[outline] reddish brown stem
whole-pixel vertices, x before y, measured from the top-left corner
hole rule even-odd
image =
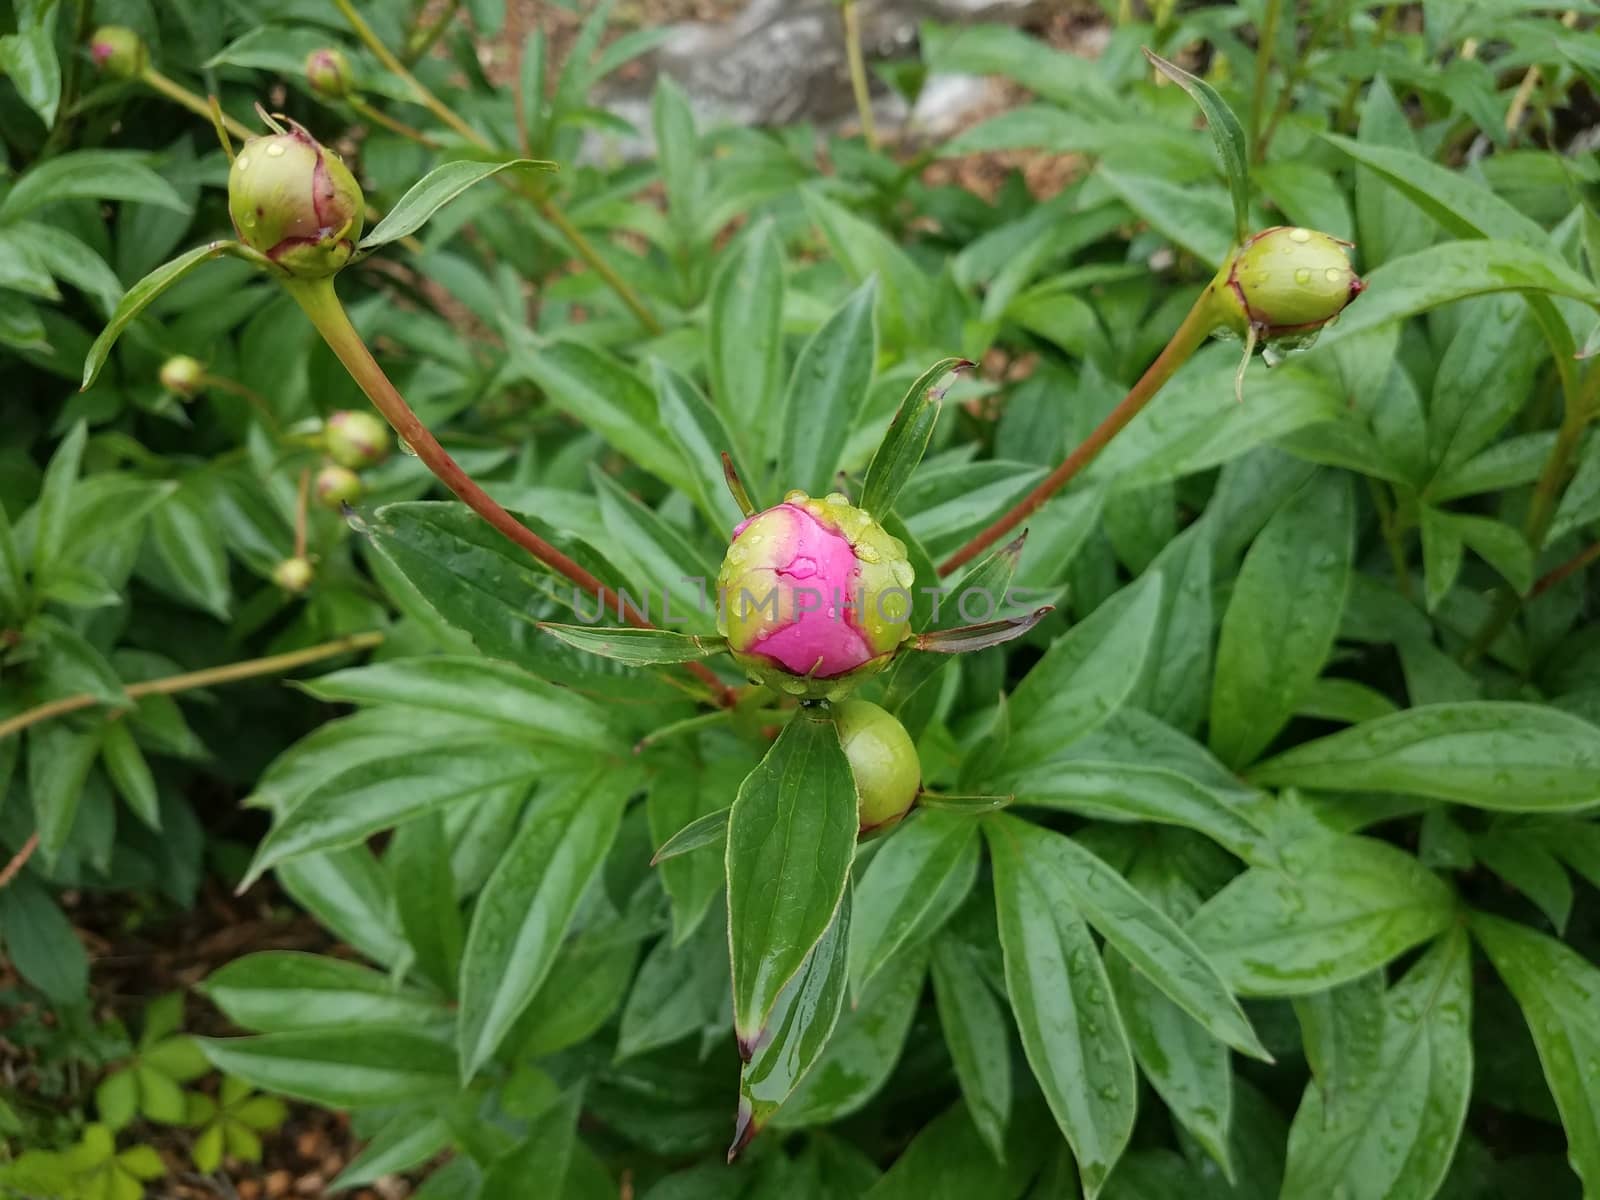
[[[0,889],[6,887],[20,872],[36,850],[39,844],[39,834],[35,832],[29,836],[21,848],[0,871]]]
[[[1214,283],[1200,296],[1161,353],[1118,404],[1069,456],[1020,502],[942,563],[938,569],[940,575],[948,575],[971,561],[1027,519],[1079,473],[1119,434],[1157,393],[1217,325],[1213,303]]]
[[[1585,569],[1600,559],[1600,541],[1587,547],[1537,580],[1528,596],[1529,601],[1558,585],[1572,575]]]

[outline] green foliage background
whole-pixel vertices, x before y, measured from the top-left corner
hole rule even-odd
[[[594,86],[656,44],[659,30],[616,31],[603,3],[560,57],[533,33],[514,89],[488,80],[474,49],[506,21],[496,0],[456,5],[411,68],[456,117],[445,121],[322,0],[18,0],[0,16],[0,430],[0,844],[19,861],[0,892],[10,1002],[54,1013],[36,1044],[50,1087],[3,1104],[1,1186],[22,1195],[137,1196],[158,1170],[142,1143],[158,1125],[187,1129],[192,1160],[212,1172],[284,1115],[261,1092],[351,1112],[367,1147],[339,1185],[417,1169],[425,1197],[649,1197],[1556,1197],[1600,1194],[1600,695],[1591,570],[1600,503],[1596,344],[1600,231],[1592,121],[1600,71],[1592,3],[1114,5],[1095,61],[1002,26],[922,29],[921,67],[1012,78],[1030,99],[944,143],[883,148],[808,127],[745,131],[702,123],[670,82],[654,91],[650,162],[579,166],[585,133],[617,131]],[[594,657],[538,627],[573,620],[573,586],[494,534],[405,453],[372,470],[353,516],[313,509],[305,532],[316,580],[303,596],[278,587],[320,418],[367,402],[286,293],[247,261],[208,255],[134,318],[123,295],[164,261],[228,235],[225,155],[207,123],[142,82],[96,75],[83,42],[101,22],[135,28],[160,72],[244,121],[261,98],[348,153],[371,202],[415,233],[344,272],[337,285],[359,331],[425,423],[501,504],[611,587],[663,586],[714,650],[690,577],[713,578],[735,520],[718,455],[727,450],[758,504],[843,479],[908,546],[921,583],[1036,486],[1139,379],[1246,229],[1293,222],[1351,240],[1367,292],[1310,347],[1234,382],[1239,346],[1206,344],[1111,445],[1029,520],[1026,543],[974,563],[964,582],[1038,589],[1056,609],[1018,641],[959,658],[914,653],[867,689],[916,736],[930,797],[900,828],[854,846],[855,793],[829,721],[758,693],[727,712],[649,639],[628,663]],[[240,1035],[188,1040],[160,1000],[138,1042],[106,1034],[68,898],[99,897],[153,930],[213,877],[230,885],[268,874],[352,955],[255,952],[219,967],[199,989]],[[1062,192],[1037,201],[1014,172],[991,199],[935,181],[929,163],[1010,149],[1082,159]],[[310,94],[302,61],[329,43],[350,55],[365,111]],[[418,179],[473,181],[515,158],[554,159],[558,174],[507,171],[452,200],[404,198]],[[387,47],[425,42],[412,4],[382,0],[359,10]],[[152,690],[148,681],[305,650],[281,671]],[[211,383],[190,403],[162,389],[157,370],[174,353],[201,359]],[[925,425],[864,476],[903,399]],[[1204,76],[1200,104],[1150,68],[1144,46]],[[76,387],[107,321],[126,328],[95,383]],[[928,391],[957,357],[982,362],[933,406]],[[724,1166],[738,1108],[766,1130]],[[208,1066],[227,1073],[217,1096],[182,1093]],[[917,630],[963,623],[919,597]]]

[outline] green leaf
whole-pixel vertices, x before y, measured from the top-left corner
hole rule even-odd
[[[783,360],[784,265],[779,241],[770,218],[757,223],[743,239],[736,252],[725,255],[712,282],[709,305],[708,348],[711,390],[718,409],[741,435],[743,447],[750,452],[765,451],[767,424],[781,399]]]
[[[149,529],[150,543],[166,572],[165,589],[223,621],[228,619],[230,601],[229,564],[221,528],[217,520],[215,498],[203,494],[198,486],[179,487],[152,511]]]
[[[763,1037],[778,997],[835,919],[847,883],[858,830],[857,797],[853,778],[831,717],[802,709],[795,714],[760,764],[741,787],[730,813],[726,857],[735,1032],[747,1054]]]
[[[47,858],[55,856],[65,847],[71,835],[89,774],[99,750],[99,730],[79,732],[63,722],[44,722],[26,730],[27,786],[42,850]]]
[[[71,494],[78,479],[87,433],[86,423],[79,419],[57,446],[46,469],[34,510],[34,533],[32,559],[32,571],[35,578],[44,575],[56,560],[66,537],[71,509]]]
[[[1229,203],[1213,188],[1179,183],[1160,175],[1102,165],[1096,169],[1096,177],[1104,182],[1132,209],[1162,235],[1212,268],[1219,267],[1228,256],[1235,242],[1231,233],[1234,222]]]
[[[921,374],[908,390],[867,469],[859,505],[870,514],[885,514],[892,510],[901,489],[921,462],[938,419],[945,390],[934,386],[948,374],[973,366],[967,359],[946,357]]]
[[[829,1124],[859,1110],[884,1086],[903,1051],[922,992],[928,957],[927,950],[919,948],[901,955],[876,976],[854,1005],[844,1011],[828,1038],[822,1054],[801,1077],[800,1082],[773,1123],[779,1127],[796,1128]]]
[[[666,192],[670,222],[676,238],[675,247],[679,254],[688,255],[696,249],[696,230],[704,218],[703,190],[705,169],[692,110],[686,95],[668,73],[658,75],[651,99],[652,128],[655,135],[658,165]]]
[[[234,959],[209,975],[200,989],[234,1023],[253,1032],[284,1033],[320,1029],[353,1029],[368,1025],[393,1025],[414,1028],[447,1024],[451,1014],[438,1001],[415,989],[400,985],[383,974],[358,964],[321,955],[289,951],[262,951]]]
[[[909,253],[877,224],[854,213],[834,201],[816,187],[805,187],[799,192],[807,214],[822,233],[830,252],[852,282],[862,286],[875,281],[879,304],[877,311],[885,341],[901,346],[924,334],[930,281]]]
[[[96,381],[112,348],[124,330],[147,306],[201,263],[234,252],[238,247],[237,242],[215,241],[186,252],[153,270],[126,292],[118,303],[106,326],[93,343],[85,361],[81,386],[85,391]]]
[[[451,1143],[452,1135],[449,1125],[442,1119],[425,1112],[399,1112],[383,1124],[361,1150],[328,1185],[330,1191],[335,1192],[371,1183],[385,1175],[399,1174],[428,1161]]]
[[[995,1159],[1004,1163],[1006,1132],[1010,1117],[1013,1091],[1011,1077],[1012,1048],[1003,1011],[970,950],[955,938],[939,937],[932,944],[932,979],[939,1022],[971,1120]]]
[[[1236,116],[1218,93],[1202,79],[1144,48],[1145,57],[1159,70],[1187,92],[1204,114],[1229,186],[1235,221],[1234,237],[1236,242],[1243,242],[1248,230],[1250,190],[1249,153],[1243,128]]]
[[[201,1048],[215,1068],[261,1089],[337,1109],[392,1106],[408,1100],[426,1100],[454,1094],[456,1087],[455,1058],[448,1044],[404,1026],[360,1025],[321,1030],[277,1033],[245,1038],[200,1039]]]
[[[1524,925],[1476,912],[1471,917],[1471,931],[1520,1006],[1536,1046],[1546,1081],[1555,1099],[1568,1140],[1568,1159],[1589,1192],[1600,1186],[1600,1075],[1592,1068],[1600,1053],[1600,970],[1575,950]]]
[[[716,636],[681,634],[666,630],[627,628],[592,628],[583,626],[542,623],[540,628],[558,639],[580,650],[634,666],[669,664],[699,661],[724,652],[727,648],[725,639]]]
[[[437,812],[401,826],[395,833],[384,855],[384,866],[393,879],[399,919],[415,958],[417,971],[448,995],[453,993],[458,973],[463,940],[462,919],[451,861],[451,839],[444,819]]]
[[[736,474],[747,484],[754,478],[745,465],[739,445],[716,409],[712,407],[692,381],[658,360],[653,364],[655,385],[662,422],[681,453],[695,484],[694,497],[714,530],[729,533],[744,515],[726,485],[722,454],[728,454],[733,461]]]
[[[660,864],[705,847],[724,844],[731,814],[731,807],[718,809],[694,819],[680,828],[660,845],[652,857],[652,864]]]
[[[1361,142],[1332,133],[1323,133],[1322,138],[1392,186],[1455,237],[1495,238],[1547,249],[1551,240],[1542,227],[1506,200],[1460,171],[1450,170],[1407,148],[1373,142]]]
[[[69,152],[46,160],[24,173],[0,203],[0,224],[14,222],[46,205],[78,199],[131,201],[188,213],[190,208],[172,186],[146,164],[147,156],[136,151],[89,149]]]
[[[35,0],[17,7],[17,33],[0,38],[0,74],[9,77],[18,94],[48,128],[54,125],[61,96],[62,75],[55,44],[57,0]]]
[[[1471,856],[1532,901],[1548,919],[1558,935],[1563,937],[1574,903],[1574,887],[1555,852],[1540,837],[1542,830],[1534,825],[1497,823],[1489,829],[1471,839]]]
[[[662,425],[655,394],[636,374],[611,354],[574,341],[556,341],[534,346],[512,339],[507,371],[538,384],[548,401],[580,425],[592,430],[639,466],[680,490],[693,494],[694,482],[676,447],[671,444]]]
[[[1470,1028],[1472,986],[1469,944],[1464,932],[1455,929],[1439,941],[1383,999],[1378,1057],[1359,1077],[1351,1077],[1352,1092],[1331,1103],[1320,1080],[1308,1084],[1290,1133],[1284,1195],[1341,1195],[1356,1200],[1428,1200],[1435,1195],[1451,1164],[1472,1092],[1473,1061]]]
[[[730,1160],[766,1124],[824,1052],[843,1007],[846,988],[846,947],[849,935],[851,904],[846,890],[823,933],[776,996],[760,1037],[750,1044],[740,1078],[740,1097],[734,1142],[729,1152]]]
[[[277,870],[277,879],[289,896],[343,941],[377,963],[396,969],[411,955],[398,921],[390,881],[366,846],[356,846],[348,849],[307,856],[287,863]]]
[[[729,979],[725,928],[715,922],[703,921],[687,944],[675,945],[669,938],[661,938],[645,957],[634,979],[619,1021],[616,1054],[618,1060],[649,1052],[717,1025],[728,995]]]
[[[1293,1007],[1301,1028],[1302,1041],[1318,1102],[1327,1121],[1343,1120],[1347,1108],[1382,1068],[1386,1017],[1384,972],[1377,969],[1337,987],[1293,998]]]
[[[1550,812],[1586,808],[1600,801],[1600,728],[1563,711],[1534,704],[1486,701],[1419,706],[1300,745],[1256,766],[1249,774],[1254,784],[1358,791],[1383,791],[1448,800],[1492,810]]]
[[[485,1171],[482,1184],[476,1193],[477,1200],[519,1200],[528,1195],[530,1181],[537,1179],[541,1188],[548,1187],[551,1196],[565,1196],[569,1167],[573,1156],[583,1091],[581,1084],[570,1089],[535,1118],[526,1136],[513,1148],[495,1159]]]
[[[933,933],[964,900],[976,876],[978,864],[977,823],[968,815],[924,810],[889,837],[860,878],[854,893],[854,912],[849,949],[850,989],[858,1004],[869,981],[903,949],[910,949]]]
[[[504,170],[556,170],[555,163],[528,159],[515,159],[499,162],[461,161],[445,163],[435,168],[413,185],[360,243],[360,249],[369,251],[409,236],[426,224],[438,211],[476,184]]]
[[[433,812],[474,801],[506,787],[530,784],[562,757],[502,736],[452,738],[353,765],[313,787],[300,803],[278,820],[260,844],[244,881],[249,884],[271,869],[305,855],[356,845],[377,832]]]
[[[1148,572],[1053,643],[1013,692],[1008,704],[1013,732],[1002,764],[1008,773],[1037,763],[1062,746],[1096,727],[1121,705],[1138,682],[1159,616],[1163,582],[1160,572]]]
[[[1436,231],[1426,215],[1376,173],[1362,165],[1356,172],[1354,195],[1361,255],[1367,268],[1390,261],[1401,254],[1432,241]],[[1385,77],[1378,75],[1367,90],[1361,110],[1358,134],[1361,145],[1395,148],[1404,152],[1416,152],[1418,141],[1408,118]]]
[[[530,1001],[550,968],[583,893],[599,869],[616,834],[623,805],[634,783],[631,773],[612,769],[549,789],[541,794],[480,895],[469,929],[461,968],[459,1034],[461,1077],[468,1081],[488,1061]]]
[[[1223,761],[1236,767],[1254,760],[1286,724],[1301,694],[1321,672],[1335,640],[1345,602],[1354,551],[1354,507],[1347,478],[1340,473],[1323,472],[1298,492],[1269,520],[1244,560],[1223,620],[1217,652],[1210,716],[1210,747]]]
[[[1131,1052],[1095,942],[1063,880],[1040,859],[1054,835],[1003,814],[985,820],[985,833],[990,847],[1007,990],[1028,1061],[1079,1166],[1086,1197],[1097,1196],[1132,1135],[1138,1083]]]
[[[1390,260],[1366,276],[1367,291],[1341,315],[1340,322],[1326,330],[1318,344],[1319,351],[1368,330],[1467,297],[1512,291],[1566,297],[1600,309],[1600,289],[1550,252],[1512,242],[1496,240],[1448,241]]]
[[[69,1011],[84,1009],[88,1000],[88,958],[70,923],[54,899],[26,872],[12,880],[0,893],[0,939],[10,963],[24,980],[44,994],[56,1008]]]
[[[151,829],[159,831],[161,825],[159,797],[154,779],[144,756],[125,721],[112,721],[107,723],[101,739],[101,752],[106,769],[118,791],[135,815]]]
[[[877,355],[877,337],[874,313],[877,294],[876,280],[869,279],[846,299],[804,346],[793,370],[783,404],[782,436],[779,479],[816,497],[833,490],[834,477],[852,425],[867,397]]]
[[[1188,932],[1236,991],[1254,995],[1296,995],[1338,985],[1374,969],[1447,927],[1455,913],[1452,889],[1410,855],[1383,842],[1357,836],[1331,836],[1284,850],[1284,868],[1252,867],[1241,874],[1207,902],[1189,923]]]

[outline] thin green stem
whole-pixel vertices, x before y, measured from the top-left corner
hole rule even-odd
[[[209,124],[213,119],[213,112],[205,100],[152,67],[146,65],[140,77],[146,85],[191,112],[205,119]],[[223,112],[221,119],[226,129],[237,138],[247,140],[256,136],[249,128]]]
[[[439,149],[439,143],[427,134],[371,105],[358,95],[347,96],[347,102],[354,112],[364,119],[389,131],[431,149]]]
[[[377,647],[386,637],[380,631],[348,636],[304,649],[126,685],[123,692],[131,699],[157,694],[170,694],[282,672],[339,655]],[[97,695],[80,694],[60,698],[21,713],[0,723],[0,740],[44,720],[104,704]]]
[[[969,562],[1023,522],[1088,465],[1152,399],[1219,324],[1215,297],[1218,283],[1214,280],[1196,301],[1158,357],[1111,412],[1058,467],[1014,507],[943,562],[938,569],[940,575],[947,575]]]
[[[841,0],[840,8],[844,31],[848,66],[852,89],[863,136],[870,150],[876,150],[879,145],[862,45],[859,15],[856,0]]]
[[[1250,112],[1249,138],[1255,162],[1263,161],[1266,141],[1261,136],[1266,105],[1268,84],[1281,12],[1281,0],[1265,0],[1263,19],[1258,31],[1258,39],[1253,96]]]
[[[535,202],[542,214],[566,239],[580,259],[604,281],[649,333],[656,336],[663,332],[663,326],[629,284],[615,270],[548,196],[525,184],[502,175],[496,177],[499,182]],[[393,54],[356,10],[350,0],[333,0],[357,36],[388,69],[407,84],[421,104],[466,141],[481,149],[494,150],[492,145],[424,84]],[[435,144],[422,133],[396,122],[387,126],[426,145]]]
[[[432,22],[418,25],[407,38],[403,56],[405,62],[409,64],[417,62],[431,50],[455,16],[459,8],[460,0],[447,0],[438,15]]]
[[[575,584],[630,624],[640,628],[652,628],[647,618],[581,565],[522,524],[492,498],[458,465],[406,402],[371,353],[339,301],[331,277],[318,280],[285,280],[285,287],[369,399],[424,465],[458,498],[504,536],[553,571]],[[731,691],[702,663],[690,663],[687,668],[710,687],[720,703],[731,703]]]

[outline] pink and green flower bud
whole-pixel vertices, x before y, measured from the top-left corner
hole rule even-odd
[[[353,77],[348,60],[340,49],[328,47],[312,51],[305,60],[305,72],[308,84],[315,93],[325,98],[336,100],[346,98],[353,90]]]
[[[167,359],[160,368],[159,377],[162,386],[170,392],[186,399],[191,399],[203,392],[205,381],[205,370],[203,364],[193,357],[185,355],[177,355]]]
[[[916,748],[904,726],[886,710],[865,700],[849,699],[834,706],[833,714],[845,755],[850,764],[858,796],[859,834],[865,835],[884,830],[899,822],[913,806],[921,787],[921,767]]]
[[[794,490],[779,504],[738,524],[717,580],[718,624],[734,657],[754,680],[794,696],[836,699],[885,666],[909,635],[914,573],[903,545],[840,493],[818,500]]]
[[[248,140],[232,164],[228,186],[230,215],[238,238],[299,278],[314,279],[331,276],[349,262],[359,241],[364,217],[364,199],[359,185],[341,160],[297,125],[289,131]]]
[[[1243,243],[1224,267],[1225,284],[1220,295],[1231,327],[1242,336],[1253,330],[1258,338],[1269,339],[1311,333],[1333,320],[1367,286],[1353,271],[1347,252],[1350,244],[1313,230],[1282,225],[1257,233]]]
[[[295,556],[280,561],[275,567],[272,573],[273,582],[286,592],[297,595],[306,591],[310,586],[314,577],[314,569],[309,559],[303,556]]]
[[[364,493],[364,486],[359,476],[347,467],[329,463],[318,470],[313,483],[313,492],[318,503],[332,511],[339,511],[346,505],[352,505],[361,499]]]
[[[89,41],[90,56],[98,71],[112,78],[124,80],[137,78],[143,73],[148,63],[148,50],[139,35],[132,30],[121,26],[102,26],[94,32]]]
[[[324,436],[325,449],[334,462],[343,467],[358,470],[374,466],[387,457],[390,449],[390,437],[387,425],[370,413],[358,410],[343,410],[333,413],[327,420]]]

